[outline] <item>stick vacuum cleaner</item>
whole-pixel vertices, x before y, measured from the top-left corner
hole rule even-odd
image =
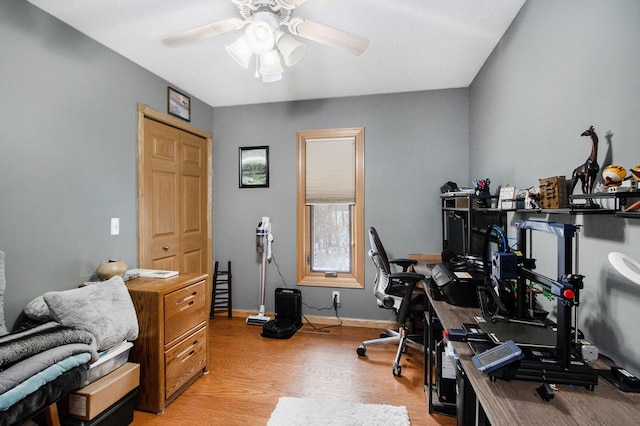
[[[265,306],[264,302],[265,296],[266,264],[271,258],[271,244],[273,240],[273,236],[271,232],[271,225],[269,217],[264,217],[263,216],[256,229],[256,252],[261,255],[260,284],[260,306],[258,314],[247,317],[246,323],[250,325],[256,325],[261,326],[271,320],[271,318],[265,315]]]

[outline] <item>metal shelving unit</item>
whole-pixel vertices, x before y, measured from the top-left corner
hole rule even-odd
[[[624,191],[622,192],[612,192],[588,194],[578,194],[570,196],[571,205],[567,208],[555,209],[519,209],[515,212],[522,213],[561,214],[582,215],[587,214],[591,215],[596,214],[600,215],[605,214],[612,215],[623,218],[640,218],[640,210],[628,212],[624,211],[630,201],[640,199],[640,191]],[[611,206],[603,206],[606,200],[611,200]],[[587,207],[589,199],[593,202],[593,207]],[[573,202],[578,200],[582,202]]]
[[[580,203],[572,203],[575,211],[583,214],[592,213],[611,213],[619,217],[636,218],[640,218],[640,211],[630,212],[625,212],[624,210],[632,199],[640,199],[640,191],[624,191],[620,192],[606,192],[590,194],[570,195],[570,201],[579,200],[585,200],[585,204],[588,200],[592,200],[594,203],[599,202],[600,208],[590,209],[579,209]],[[602,203],[606,200],[611,200],[612,207],[602,207]],[[598,210],[602,210],[602,212],[598,212]]]
[[[485,200],[492,206],[498,197],[494,196],[482,199],[474,194],[464,194],[446,195],[441,195],[442,209],[443,249],[448,249],[460,255],[473,254],[480,254],[488,225],[495,225],[505,228],[507,219],[506,210],[499,209],[494,207],[478,207],[480,200]]]
[[[441,323],[429,301],[426,302],[424,337],[425,347],[424,378],[424,389],[428,402],[429,414],[438,414],[456,417],[457,407],[455,402],[444,402],[439,400],[438,395],[438,385],[436,369],[437,345],[443,338],[443,331]]]

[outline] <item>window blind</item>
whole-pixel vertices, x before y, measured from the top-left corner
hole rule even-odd
[[[321,204],[355,204],[355,138],[320,139],[306,139],[306,205]]]

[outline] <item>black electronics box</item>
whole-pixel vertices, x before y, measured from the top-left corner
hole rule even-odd
[[[436,346],[436,385],[438,400],[443,403],[451,403],[455,404],[456,398],[456,379],[455,368],[453,371],[445,372],[446,369],[451,370],[451,366],[445,367],[446,360],[445,345],[446,345],[445,341],[439,341]]]
[[[128,425],[133,422],[134,410],[138,389],[136,388],[91,420],[81,420],[64,416],[60,416],[60,421],[63,426],[119,426]]]
[[[263,325],[262,336],[268,338],[287,339],[294,335],[297,330],[302,327],[301,312],[301,294],[300,290],[296,289],[277,288],[275,291],[275,319],[269,321]]]
[[[479,301],[477,292],[478,286],[483,284],[483,277],[481,273],[470,269],[458,268],[454,271],[451,267],[443,263],[438,263],[432,269],[431,278],[434,283],[436,288],[441,294],[443,299],[450,304],[463,307],[479,307]]]
[[[497,252],[492,252],[492,275],[501,280],[518,278],[517,256],[513,253]]]

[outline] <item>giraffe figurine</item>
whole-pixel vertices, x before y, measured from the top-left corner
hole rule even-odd
[[[591,138],[592,146],[590,155],[585,162],[573,170],[571,188],[568,194],[572,194],[577,183],[580,179],[583,194],[591,194],[600,168],[597,162],[598,142],[598,137],[593,126],[591,126],[580,135],[582,136],[588,136]]]

